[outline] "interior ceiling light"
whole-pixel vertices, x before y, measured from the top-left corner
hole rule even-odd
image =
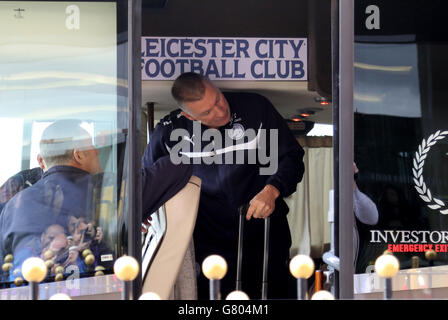
[[[322,105],[327,105],[329,104],[329,100],[323,97],[316,97],[314,98],[315,102],[316,102]]]
[[[322,108],[314,107],[309,108],[297,109],[297,113],[292,116],[291,119],[292,121],[297,122],[309,120],[311,116],[325,109]]]
[[[381,102],[385,98],[385,94],[379,95],[367,95],[356,93],[354,93],[354,100],[368,102]]]
[[[412,70],[412,66],[388,66],[374,65],[357,62],[355,62],[354,65],[357,68],[369,70],[373,70],[391,72],[409,72]]]

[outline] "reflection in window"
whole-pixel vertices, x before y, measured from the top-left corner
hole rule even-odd
[[[39,144],[43,131],[52,123],[50,122],[34,121],[32,125],[32,129],[30,155],[30,168],[34,168],[39,166],[38,162],[37,157],[39,153]],[[94,123],[83,122],[79,125],[83,128],[94,138]]]
[[[407,117],[421,117],[419,81],[417,44],[385,44],[355,43],[355,61],[354,66],[356,81],[354,87],[355,112],[367,114],[374,114]]]
[[[49,271],[46,281],[66,280],[71,273],[83,277],[112,273],[113,262],[120,247],[117,240],[118,204],[124,161],[124,128],[119,125],[127,113],[118,111],[118,87],[126,88],[125,81],[117,79],[117,8],[115,2],[93,2],[1,1],[0,6],[0,102],[0,147],[9,153],[0,160],[0,266],[0,289],[20,285],[20,266],[27,257],[38,256],[45,260]],[[20,7],[20,15],[14,10]]]
[[[433,23],[415,25],[409,22],[415,35],[411,40],[403,33],[401,41],[398,35],[392,37],[389,30],[383,30],[384,34],[379,38],[372,38],[370,42],[367,36],[355,43],[354,145],[355,161],[359,168],[357,183],[361,190],[365,191],[377,205],[379,213],[379,221],[376,226],[370,227],[358,222],[357,226],[361,233],[362,253],[357,266],[357,273],[362,273],[391,245],[404,245],[404,249],[395,249],[393,253],[399,260],[401,269],[413,268],[417,260],[419,268],[446,265],[448,261],[447,252],[434,252],[434,256],[427,255],[416,247],[407,247],[407,245],[434,245],[446,243],[446,239],[428,238],[422,236],[428,232],[444,232],[448,225],[448,216],[442,213],[443,206],[436,204],[434,198],[443,205],[448,201],[448,185],[447,181],[448,167],[446,159],[448,144],[441,136],[436,143],[429,143],[429,138],[447,130],[447,92],[445,83],[448,65],[446,61],[448,50],[446,34],[433,33],[440,30],[436,18]],[[371,232],[391,232],[394,236],[377,242],[372,239]],[[401,232],[414,232],[411,240],[395,236]],[[436,11],[444,12],[435,4],[426,8]],[[425,185],[422,190],[418,185],[424,181]],[[415,8],[408,8],[413,16]]]

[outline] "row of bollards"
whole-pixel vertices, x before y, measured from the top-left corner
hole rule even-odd
[[[313,260],[308,255],[296,255],[290,262],[289,268],[291,273],[297,280],[297,300],[307,300],[307,281],[313,273],[315,269]],[[217,255],[212,255],[205,259],[202,266],[202,270],[204,274],[210,281],[210,300],[217,300],[221,299],[219,289],[219,282],[225,275],[227,271],[227,265],[225,260],[221,257]],[[399,270],[399,260],[391,254],[384,254],[376,260],[375,266],[375,270],[381,278],[385,280],[384,291],[384,299],[392,299],[392,278],[396,275]],[[331,292],[324,290],[319,290],[312,295],[311,300],[334,300],[335,298]],[[243,291],[237,290],[230,293],[226,298],[228,300],[249,300],[249,297]]]
[[[221,300],[220,285],[220,280],[227,274],[227,264],[224,258],[218,255],[211,255],[204,260],[202,266],[202,272],[210,280],[210,300]],[[313,260],[308,255],[297,255],[290,262],[289,269],[291,273],[297,280],[297,300],[307,300],[307,281],[311,276],[315,269]],[[114,272],[116,276],[122,283],[122,300],[131,300],[131,282],[138,276],[140,269],[139,265],[136,259],[130,256],[123,256],[114,263]],[[30,300],[39,300],[39,283],[43,281],[47,274],[47,267],[43,260],[36,257],[26,259],[22,266],[22,273],[24,277],[29,283]],[[399,263],[396,257],[390,254],[384,254],[375,261],[375,270],[381,278],[385,280],[384,291],[384,299],[392,299],[392,278],[396,275],[399,270]],[[312,295],[311,300],[335,300],[334,296],[329,291],[321,290],[316,292]],[[249,300],[247,294],[238,289],[227,295],[226,300]],[[153,292],[142,293],[138,300],[160,300],[160,296]],[[72,300],[69,296],[61,292],[50,297],[50,300]]]
[[[29,296],[31,300],[39,300],[39,285],[45,278],[47,274],[47,267],[44,261],[37,257],[27,258],[22,265],[22,273],[24,277],[29,283],[29,289],[30,291]],[[136,259],[130,256],[124,256],[116,260],[114,267],[114,272],[116,276],[123,283],[122,296],[122,300],[130,300],[131,297],[130,283],[138,276],[140,268]],[[139,298],[139,300],[160,300],[160,297],[155,293],[150,292],[142,294]],[[69,295],[62,293],[58,293],[49,298],[51,300],[72,300]]]
[[[210,300],[220,300],[221,298],[219,290],[220,287],[219,282],[225,275],[227,271],[227,265],[225,259],[218,255],[211,255],[205,259],[202,265],[202,271],[209,280],[210,282]],[[312,259],[305,255],[298,255],[292,259],[289,266],[291,274],[297,279],[297,296],[299,300],[306,300],[307,284],[307,279],[314,273],[314,263]],[[247,294],[240,290],[237,290],[230,293],[226,298],[226,300],[249,300]],[[334,300],[333,295],[327,291],[321,290],[313,295],[312,299],[327,300]]]

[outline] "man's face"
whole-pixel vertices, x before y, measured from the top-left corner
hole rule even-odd
[[[92,140],[89,134],[85,130],[85,140],[81,140],[83,145],[77,150],[80,152],[76,158],[80,166],[80,168],[88,172],[93,175],[102,172],[102,169],[99,160],[99,152],[97,148],[93,145]]]
[[[183,113],[188,119],[200,121],[202,124],[211,128],[218,128],[227,124],[230,120],[230,109],[227,101],[221,91],[207,81],[204,81],[205,91],[203,98],[201,100],[190,102],[185,102],[184,105],[188,109],[188,113],[184,112]]]
[[[94,146],[90,146],[92,147],[84,151],[86,158],[85,166],[86,166],[85,170],[91,174],[96,174],[102,172],[102,169],[99,160],[99,151]]]

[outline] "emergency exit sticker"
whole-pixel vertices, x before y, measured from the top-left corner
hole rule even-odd
[[[211,80],[228,80],[307,81],[307,38],[203,38],[197,37],[193,38],[165,37],[142,37],[141,67],[143,80],[173,80],[183,73],[192,71],[206,76]]]
[[[113,261],[113,255],[111,254],[104,254],[106,255],[101,255],[100,259],[101,261],[102,262]]]

